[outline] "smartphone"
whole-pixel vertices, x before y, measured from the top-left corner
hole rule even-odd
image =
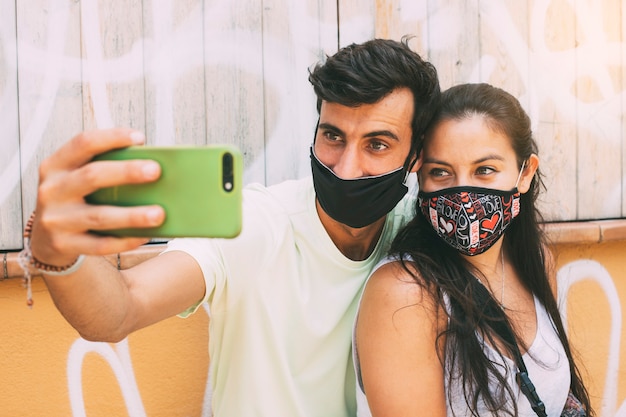
[[[156,182],[141,184],[130,184],[100,189],[85,197],[89,204],[128,206],[147,205],[161,205],[165,211],[165,221],[161,226],[152,228],[135,228],[101,231],[97,233],[122,236],[162,238],[183,237],[208,237],[231,238],[236,236],[240,233],[242,221],[242,156],[238,148],[231,145],[209,145],[205,146],[179,146],[165,147],[133,146],[100,154],[93,160],[124,160],[149,159],[158,162],[161,167],[161,176]]]

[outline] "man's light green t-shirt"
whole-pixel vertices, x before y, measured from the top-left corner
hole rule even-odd
[[[371,256],[364,261],[353,261],[345,257],[334,245],[317,216],[312,179],[308,177],[268,187],[256,184],[244,189],[243,230],[236,239],[175,239],[168,244],[167,251],[178,250],[185,251],[195,258],[202,269],[206,283],[205,301],[209,303],[210,317],[209,349],[213,395],[213,414],[217,417],[265,416],[270,417],[346,417],[356,415],[355,378],[351,355],[351,333],[358,302],[365,280],[376,263],[384,256],[395,233],[414,213],[415,192],[410,192],[388,216],[379,242]],[[181,315],[191,314],[196,306]]]

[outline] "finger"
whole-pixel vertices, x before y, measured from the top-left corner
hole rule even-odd
[[[131,227],[148,227],[162,223],[164,216],[160,207],[138,207],[134,208],[102,207],[95,206],[85,210],[86,205],[64,206],[60,205],[37,214],[31,230],[31,249],[35,257],[41,261],[53,265],[65,265],[71,262],[80,254],[98,255],[133,249],[148,242],[147,238],[124,239],[110,236],[102,236],[91,233],[89,230]]]
[[[156,227],[162,224],[165,219],[165,213],[162,207],[155,205],[128,207],[124,207],[104,205],[96,205],[77,204],[73,205],[59,205],[55,207],[48,207],[46,211],[37,212],[33,232],[39,232],[50,236],[55,235],[71,235],[88,233],[92,231],[102,231],[126,228],[145,228]],[[63,238],[51,238],[47,240],[59,240],[50,243],[61,251],[65,250]]]
[[[91,162],[69,173],[61,179],[54,185],[56,189],[52,192],[57,193],[57,198],[61,199],[66,198],[71,199],[77,197],[81,198],[101,188],[127,184],[139,184],[155,181],[161,176],[161,168],[158,162],[151,160],[127,160],[125,161],[101,161]]]
[[[113,129],[97,130],[83,132],[75,136],[44,161],[41,166],[42,174],[61,169],[72,169],[83,165],[91,160],[94,156],[107,151],[145,143],[145,136],[139,131],[127,128],[111,128]]]
[[[99,231],[104,232],[117,229],[138,228],[149,228],[156,227],[162,224],[165,219],[165,212],[162,207],[157,205],[125,207],[103,205],[101,206],[90,206],[81,212],[81,224],[80,231]]]

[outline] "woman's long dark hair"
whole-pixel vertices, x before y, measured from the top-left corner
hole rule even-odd
[[[483,309],[476,301],[475,287],[477,270],[457,251],[440,239],[418,208],[415,217],[398,235],[391,246],[391,254],[414,261],[411,268],[405,264],[405,269],[416,277],[416,281],[439,299],[441,310],[449,315],[449,326],[437,336],[439,341],[445,340],[442,353],[452,365],[448,370],[458,369],[458,374],[447,374],[448,382],[461,383],[465,394],[465,400],[473,416],[478,416],[478,398],[497,415],[517,415],[517,407],[512,390],[498,368],[485,354],[477,333],[502,356],[512,348],[495,334],[489,322],[507,320],[503,312],[497,317],[486,317]],[[527,289],[545,306],[568,358],[571,372],[571,391],[581,400],[589,416],[593,415],[587,391],[573,357],[555,297],[550,287],[546,265],[545,240],[540,225],[542,218],[536,207],[536,200],[543,183],[538,169],[527,193],[521,195],[521,210],[507,230],[503,239],[503,249]],[[503,90],[487,84],[463,84],[449,89],[443,93],[441,105],[432,122],[431,127],[444,120],[459,120],[476,115],[483,116],[490,127],[510,138],[517,156],[518,168],[533,154],[537,154],[537,146],[532,136],[530,120],[516,98]],[[493,393],[490,389],[489,379],[495,379],[501,390]],[[502,409],[508,400],[515,406],[513,410]],[[449,299],[447,308],[444,295]]]

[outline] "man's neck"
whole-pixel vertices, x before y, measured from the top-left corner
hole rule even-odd
[[[353,261],[361,261],[368,258],[371,254],[376,246],[382,232],[385,221],[385,216],[368,226],[356,229],[338,222],[333,219],[324,211],[316,199],[316,207],[318,215],[324,227],[332,241],[342,254]]]

